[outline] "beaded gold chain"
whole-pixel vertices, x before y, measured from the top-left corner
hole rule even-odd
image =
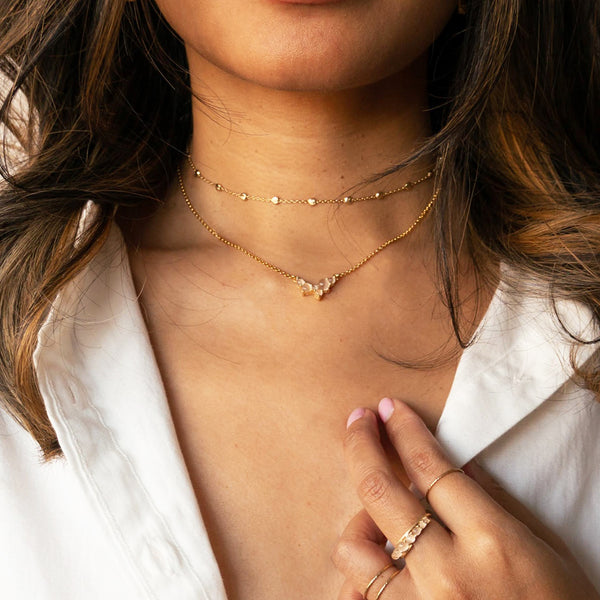
[[[426,216],[430,211],[439,195],[439,190],[435,190],[429,202],[409,227],[402,232],[384,242],[348,269],[323,278],[317,283],[310,283],[303,278],[287,271],[262,258],[250,250],[224,237],[205,221],[192,204],[184,185],[181,169],[178,164],[177,170],[179,187],[186,204],[193,215],[209,233],[222,243],[244,254],[259,263],[282,276],[295,282],[304,296],[313,295],[317,300],[321,300],[325,294],[329,293],[333,286],[341,279],[354,272],[387,247],[409,235]]]
[[[189,153],[187,155],[187,162],[193,171],[195,176],[205,183],[211,186],[216,190],[245,201],[255,201],[277,205],[290,204],[306,204],[312,206],[323,204],[350,204],[364,201],[381,199],[395,194],[408,191],[431,178],[434,174],[434,170],[430,170],[422,177],[413,181],[408,181],[401,186],[390,190],[375,192],[371,194],[359,197],[345,196],[341,198],[327,199],[318,199],[314,197],[306,199],[286,199],[276,195],[271,197],[264,197],[242,192],[234,191],[217,182],[212,181],[204,176],[201,172],[195,165]]]

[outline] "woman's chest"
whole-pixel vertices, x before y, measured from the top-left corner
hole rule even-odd
[[[342,582],[330,559],[332,549],[347,523],[362,508],[348,478],[343,453],[343,439],[346,418],[353,406],[367,405],[373,408],[386,389],[393,388],[398,396],[402,386],[373,372],[362,372],[363,386],[358,376],[348,381],[333,377],[327,386],[299,377],[279,376],[273,371],[242,376],[233,369],[226,376],[208,377],[180,393],[171,391],[170,404],[179,440],[194,489],[230,600],[275,599],[336,598]],[[430,403],[429,412],[436,410]]]
[[[459,357],[448,316],[429,278],[414,276],[410,287],[364,289],[356,284],[319,302],[290,293],[277,279],[256,284],[252,278],[235,288],[194,271],[189,278],[177,277],[173,268],[153,271],[142,288],[142,304],[179,441],[230,600],[335,598],[342,583],[329,558],[338,537],[360,505],[346,473],[342,443],[347,415],[358,406],[375,408],[382,396],[399,396],[415,406],[431,428],[435,427],[445,404]]]
[[[197,412],[195,418],[178,418],[178,434],[194,489],[230,600],[273,599],[335,598],[341,582],[329,558],[338,536],[347,522],[361,508],[345,472],[341,439],[343,424],[333,429],[330,423],[319,423],[318,416],[301,419],[298,415],[288,416],[284,407],[267,411],[258,406],[248,409],[231,406],[229,410],[212,409],[210,417],[205,411]]]
[[[153,339],[178,436],[207,530],[231,600],[262,598],[335,598],[342,583],[329,558],[338,536],[352,516],[361,508],[346,472],[342,443],[347,415],[357,406],[375,407],[380,398],[388,394],[412,400],[433,427],[439,418],[453,377],[455,363],[436,370],[402,368],[376,355],[374,343],[359,326],[346,338],[333,322],[328,332],[265,333],[265,327],[248,324],[243,331],[209,326],[192,344],[185,341],[195,331],[154,327]]]

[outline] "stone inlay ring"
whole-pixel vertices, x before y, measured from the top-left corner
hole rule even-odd
[[[426,514],[402,536],[396,545],[391,555],[392,560],[396,560],[403,559],[413,547],[417,539],[431,521],[431,513],[424,513]]]

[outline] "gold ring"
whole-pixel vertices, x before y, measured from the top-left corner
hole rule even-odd
[[[421,519],[410,528],[400,539],[396,545],[391,555],[392,560],[403,559],[413,547],[416,540],[431,521],[431,513],[425,513]]]
[[[386,571],[391,568],[395,566],[394,563],[389,563],[383,568],[371,579],[366,588],[363,594],[363,598],[367,599],[366,598],[369,591],[377,579]]]
[[[375,600],[379,600],[384,591],[389,584],[394,578],[395,577],[400,574],[401,570],[398,570],[392,574],[383,585],[378,592],[376,597]]]
[[[443,473],[432,481],[428,487],[424,497],[427,503],[429,503],[428,496],[433,487],[442,479],[448,475],[454,473],[460,473],[465,474],[462,468],[451,468]]]

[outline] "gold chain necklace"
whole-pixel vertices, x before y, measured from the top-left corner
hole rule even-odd
[[[306,199],[285,199],[278,196],[266,197],[258,196],[244,192],[238,192],[231,190],[220,183],[212,181],[204,176],[195,165],[189,152],[187,155],[187,162],[193,171],[195,176],[205,183],[211,186],[216,190],[245,201],[255,201],[277,205],[284,204],[306,204],[313,206],[320,204],[349,204],[364,201],[380,199],[399,193],[408,191],[431,178],[433,176],[435,169],[428,172],[423,176],[416,180],[407,182],[400,187],[385,191],[380,191],[361,197],[346,196],[342,198],[328,199],[318,199],[313,197]]]
[[[177,169],[179,187],[187,206],[194,216],[211,235],[224,244],[235,249],[282,276],[295,282],[299,287],[304,296],[313,295],[317,300],[321,300],[324,295],[328,293],[339,280],[357,270],[385,248],[409,235],[426,216],[439,196],[439,190],[435,190],[429,202],[409,227],[394,237],[384,242],[348,269],[331,275],[322,279],[317,283],[311,283],[302,278],[287,271],[262,258],[253,252],[236,243],[229,240],[220,234],[204,220],[194,207],[188,195],[184,185],[181,169],[178,164]]]

